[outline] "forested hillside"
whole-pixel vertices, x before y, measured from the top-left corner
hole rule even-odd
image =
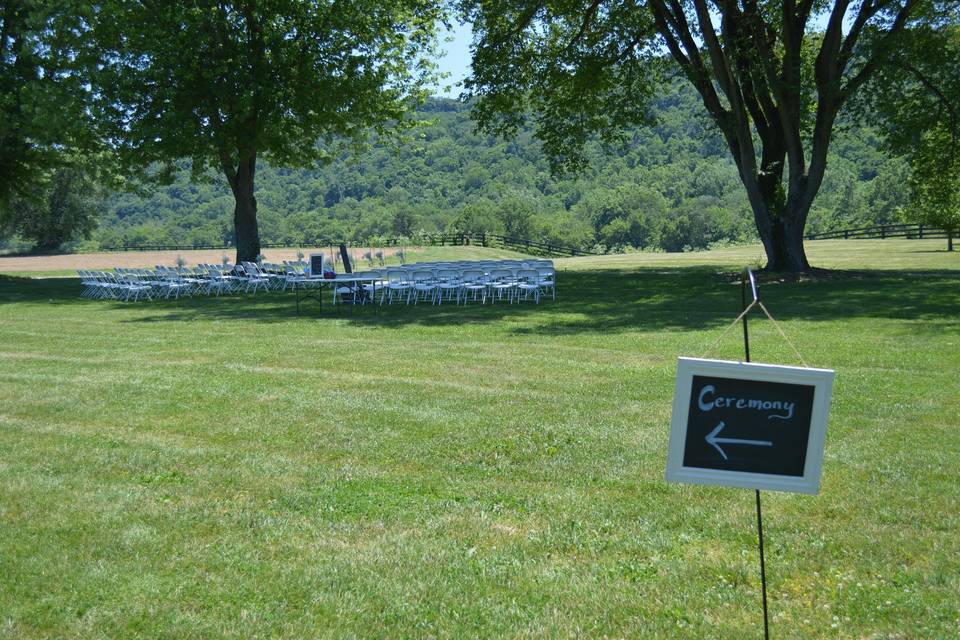
[[[637,247],[671,251],[704,248],[711,244],[751,240],[756,237],[749,205],[725,145],[707,119],[693,90],[679,84],[657,101],[658,126],[635,131],[625,149],[590,148],[590,168],[582,175],[554,178],[529,131],[510,142],[475,133],[468,106],[452,100],[432,99],[419,111],[419,118],[428,122],[400,149],[375,145],[357,158],[346,157],[315,170],[276,169],[263,162],[256,176],[261,236],[265,243],[310,243],[318,239],[367,240],[374,236],[413,235],[419,231],[489,231],[607,250]],[[146,188],[143,193],[115,193],[104,202],[100,227],[86,247],[148,243],[206,244],[231,241],[233,199],[221,178],[214,175],[208,183],[192,184],[185,169],[170,186]],[[885,157],[872,130],[847,124],[836,136],[825,182],[811,212],[808,231],[895,221],[907,203],[907,164],[900,159]]]

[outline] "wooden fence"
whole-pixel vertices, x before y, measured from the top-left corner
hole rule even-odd
[[[908,224],[895,224],[837,230],[805,235],[806,240],[837,239],[877,239],[896,238],[919,239],[947,239],[949,235],[947,230],[923,224],[910,223]]]

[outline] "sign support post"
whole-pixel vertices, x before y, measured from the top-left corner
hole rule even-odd
[[[744,269],[741,275],[742,313],[726,327],[724,334],[742,320],[744,359],[736,361],[712,360],[701,358],[678,358],[665,479],[674,482],[747,488],[755,490],[758,543],[765,640],[769,640],[769,628],[761,490],[771,490],[815,494],[819,491],[823,454],[834,376],[834,370],[810,368],[795,349],[804,367],[751,363],[748,316],[754,306],[759,306],[776,327],[775,321],[761,302],[755,277],[751,269]],[[777,327],[784,340],[793,345]]]
[[[759,549],[764,627],[764,640],[769,640],[768,612],[765,567],[764,541],[763,536],[761,498],[759,489],[755,489],[757,524]],[[741,276],[741,288],[742,314],[745,362],[751,362],[750,357],[747,306],[747,287],[749,282],[752,298],[751,304],[760,301],[754,273],[749,268],[745,268]]]

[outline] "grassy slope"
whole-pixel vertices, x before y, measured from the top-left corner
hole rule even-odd
[[[752,494],[741,490],[667,485],[662,479],[676,356],[701,355],[738,311],[739,292],[728,276],[752,248],[704,254],[619,256],[560,261],[560,300],[537,307],[389,308],[376,315],[315,310],[297,319],[289,297],[271,296],[132,305],[80,301],[73,280],[0,279],[0,637],[599,636],[733,638],[757,635],[760,616]],[[957,469],[960,456],[959,260],[920,243],[812,243],[815,262],[861,272],[817,282],[763,285],[762,296],[809,364],[838,370],[821,493],[817,497],[766,493],[765,512],[773,633],[780,638],[946,638],[959,631],[960,553]],[[755,360],[795,363],[768,321],[751,325]],[[741,347],[733,331],[710,356],[736,358]]]

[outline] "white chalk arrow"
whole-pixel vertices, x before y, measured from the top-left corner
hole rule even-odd
[[[719,445],[721,444],[734,444],[756,446],[772,446],[772,441],[757,440],[728,438],[723,438],[717,437],[725,426],[725,422],[721,421],[714,430],[709,433],[705,438],[706,442],[716,448],[725,461],[728,458],[724,451]]]

